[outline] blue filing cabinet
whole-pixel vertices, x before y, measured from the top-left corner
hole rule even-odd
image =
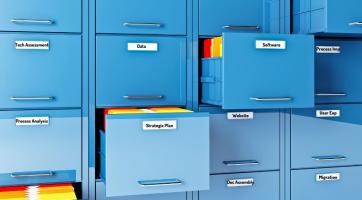
[[[202,88],[202,93],[201,102],[214,105],[222,106],[223,109],[248,109],[283,108],[294,108],[313,107],[314,103],[314,55],[313,51],[314,39],[309,36],[296,36],[276,34],[255,34],[223,33],[223,58],[206,58],[202,60],[201,78]]]
[[[221,35],[224,32],[237,32],[241,33],[260,32],[268,32],[279,33],[279,22],[280,4],[279,0],[241,0],[243,1],[225,0],[222,2],[215,0],[199,0],[199,34],[203,36]]]
[[[82,167],[88,164],[82,163],[83,153],[82,149],[83,111],[82,95],[83,67],[83,53],[82,0],[56,0],[51,2],[40,0],[21,0],[9,1],[5,0],[0,3],[0,68],[1,72],[0,79],[0,109],[1,143],[0,147],[2,160],[0,167],[0,186],[27,185],[53,183],[80,183],[84,180]]]
[[[362,34],[362,25],[361,18],[362,20],[362,15],[359,8],[362,4],[362,2],[358,0],[339,1],[323,0],[293,0],[294,5],[296,5],[293,10],[294,25],[297,33],[309,33],[320,34],[339,35],[343,36],[343,34]]]

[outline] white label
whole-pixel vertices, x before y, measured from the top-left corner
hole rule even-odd
[[[339,46],[316,46],[316,53],[321,54],[337,54],[341,53],[341,47]]]
[[[316,117],[320,118],[329,117],[340,117],[341,115],[341,114],[340,110],[317,110],[316,113]]]
[[[256,48],[259,49],[286,49],[286,41],[275,41],[261,40],[257,40],[256,43]]]
[[[15,48],[17,49],[34,50],[49,50],[49,41],[16,41],[15,44]]]
[[[143,121],[143,130],[170,130],[177,129],[177,121],[175,120],[170,120],[168,121]]]
[[[158,44],[156,43],[128,43],[128,51],[158,51]]]
[[[16,126],[45,126],[49,125],[49,117],[17,117],[15,121],[16,121]]]
[[[254,113],[252,112],[230,112],[228,113],[227,114],[227,119],[230,120],[246,120],[253,119],[254,117]]]
[[[227,187],[249,187],[254,185],[254,179],[250,178],[246,179],[233,179],[227,180]]]
[[[340,173],[331,173],[327,174],[316,174],[316,181],[320,182],[327,181],[336,181],[340,180]]]

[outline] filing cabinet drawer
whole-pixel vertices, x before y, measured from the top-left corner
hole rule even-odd
[[[252,171],[273,170],[279,170],[279,111],[259,111],[257,112],[240,112],[218,113],[213,114],[210,116],[211,158],[211,174]],[[241,117],[232,117],[236,115]]]
[[[292,124],[291,134],[292,162],[292,168],[301,168],[324,167],[336,166],[357,165],[362,165],[362,160],[361,153],[362,149],[360,142],[362,139],[362,120],[360,116],[362,111],[362,105],[328,105],[318,106],[314,109],[307,109],[293,110],[291,122]]]
[[[362,63],[362,58],[359,53],[362,52],[362,40],[334,39],[320,39],[316,41],[316,94],[316,103],[343,103],[362,102],[362,81],[360,77],[362,73],[362,68],[359,63]]]
[[[98,33],[114,33],[137,34],[157,34],[180,35],[186,35],[186,0],[171,1],[167,0],[156,0],[152,1],[142,0],[125,0],[121,1],[117,0],[110,0],[106,1],[100,0],[96,0],[97,14],[96,20]]]
[[[80,36],[72,35],[33,34],[0,34],[0,69],[0,108],[30,108],[81,107],[81,40]]]
[[[202,190],[208,189],[209,185],[209,118],[207,113],[176,113],[174,114],[144,114],[106,115],[106,132],[101,132],[101,137],[105,137],[103,140],[105,155],[103,159],[105,159],[101,175],[106,175],[106,177],[102,177],[105,181],[107,197],[178,192]]]
[[[109,200],[107,199],[116,200],[187,200],[186,195],[188,194],[184,193],[175,193],[159,194],[147,195],[133,196],[119,197],[107,198],[106,195],[105,190],[105,186],[103,182],[97,182],[96,185],[97,192],[96,193],[97,196],[96,197],[97,200]]]
[[[60,110],[56,111],[40,110],[32,111],[4,111],[0,112],[0,122],[1,130],[0,135],[2,143],[0,147],[0,155],[2,159],[0,167],[0,185],[17,185],[47,183],[58,182],[70,182],[81,181],[81,110]]]
[[[199,200],[214,200],[235,199],[239,198],[240,199],[260,200],[262,199],[275,200],[279,200],[279,172],[259,172],[257,173],[234,174],[226,175],[215,175],[211,176],[211,187],[209,191],[201,191],[199,194]]]
[[[221,2],[217,0],[199,0],[199,14],[200,18],[199,25],[200,35],[220,35],[224,32],[230,31],[237,32],[269,32],[272,24],[275,26],[279,26],[279,24],[271,23],[275,20],[279,20],[279,0],[237,0],[239,1],[231,0],[225,0]]]
[[[362,34],[362,25],[361,21],[362,19],[362,15],[360,11],[360,7],[362,6],[362,2],[358,0],[338,1],[316,0],[311,1],[309,0],[297,0],[295,4],[305,6],[298,7],[294,10],[294,14],[297,14],[301,12],[305,11],[310,14],[311,18],[310,25],[310,31],[307,33],[316,33],[339,34],[341,33],[346,34]]]
[[[223,109],[254,109],[277,108],[293,108],[314,107],[314,40],[312,36],[301,35],[255,34],[223,33],[223,58],[204,58],[202,61],[202,75],[201,79],[202,85],[202,102],[209,104],[222,106]]]
[[[346,168],[335,168],[323,169],[301,170],[297,170],[292,172],[291,194],[291,200],[318,200],[323,199],[336,200],[345,199],[354,200],[358,200],[362,198],[362,192],[360,186],[362,183],[362,167],[348,167]]]
[[[2,0],[0,10],[1,15],[0,18],[0,31],[24,31],[47,32],[81,32],[81,16],[82,10],[81,5],[81,0],[54,0],[50,1],[42,0]]]
[[[140,106],[177,105],[186,105],[186,39],[181,37],[160,37],[116,36],[97,36],[97,43],[97,103],[97,107]]]

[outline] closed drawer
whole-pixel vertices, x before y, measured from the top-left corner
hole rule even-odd
[[[105,148],[100,148],[105,150],[104,163],[105,169],[101,169],[102,174],[107,176],[102,177],[105,181],[107,197],[117,196],[138,195],[203,190],[208,189],[209,185],[209,119],[208,114],[202,113],[178,114],[148,114],[114,115],[106,115],[106,133],[101,132],[104,142]]]
[[[143,195],[136,196],[118,197],[108,198],[106,197],[105,188],[106,188],[103,182],[97,182],[96,185],[96,199],[99,200],[110,200],[108,199],[115,200],[186,200],[187,198],[187,194],[182,192],[183,193],[171,193],[163,194]]]
[[[291,132],[292,164],[292,168],[306,168],[338,166],[354,165],[358,165],[362,164],[362,158],[360,153],[362,149],[360,142],[362,139],[362,119],[359,117],[362,111],[362,105],[351,105],[330,105],[318,106],[314,109],[309,109],[293,110],[291,122],[292,124]]]
[[[0,20],[0,31],[25,31],[48,32],[81,32],[81,15],[82,11],[81,6],[81,0],[55,0],[51,1],[39,0],[4,0],[1,2],[0,13],[1,13]]]
[[[337,200],[348,198],[350,200],[358,200],[362,198],[362,191],[360,190],[360,186],[362,183],[361,176],[362,178],[362,167],[350,167],[346,168],[337,168],[323,169],[301,170],[293,171],[291,178],[291,199],[294,200],[318,200],[322,199]]]
[[[115,0],[101,1],[103,0],[96,0],[96,9],[97,15],[96,20],[98,33],[114,33],[137,34],[158,34],[181,35],[186,35],[186,0],[171,1],[167,0],[156,0],[152,1],[142,0],[125,0],[121,1]]]
[[[314,37],[303,35],[261,34],[223,33],[223,58],[206,58],[202,60],[201,80],[202,84],[202,96],[201,101],[204,103],[222,106],[223,109],[254,109],[277,108],[293,108],[314,107]]]
[[[261,172],[257,173],[234,174],[228,175],[215,175],[211,176],[211,187],[209,191],[203,191],[199,192],[199,200],[219,200],[240,198],[242,199],[259,200],[263,199],[274,200],[279,200],[279,172]]]
[[[81,107],[81,37],[74,35],[31,34],[0,34],[0,69],[0,108],[43,108],[66,107]]]
[[[277,24],[272,22],[279,19],[279,0],[244,0],[240,1],[230,0],[225,0],[221,2],[217,0],[199,0],[199,27],[200,35],[220,35],[224,32],[232,31],[233,32],[271,32],[273,26],[279,26],[278,22]]]
[[[302,6],[301,7],[297,6],[301,11],[305,11],[310,13],[311,17],[310,26],[310,30],[306,33],[314,33],[321,34],[325,33],[330,34],[362,34],[362,22],[361,24],[362,15],[359,8],[362,6],[362,2],[358,0],[338,1],[316,0],[311,1],[309,0],[298,0],[293,4],[297,5],[304,5],[304,7]],[[295,10],[294,13],[298,15],[298,11]]]
[[[175,105],[186,105],[186,39],[181,37],[160,37],[116,36],[97,36],[97,107],[142,106]]]
[[[258,111],[256,112],[240,112],[218,113],[212,114],[210,117],[210,132],[211,161],[211,174],[226,173],[230,173],[250,171],[277,170],[279,169],[279,111]]]
[[[21,185],[57,182],[66,182],[81,181],[81,110],[76,110],[40,111],[4,111],[0,112],[0,125],[2,128],[0,135],[2,143],[0,147],[0,155],[2,159],[2,163],[0,166],[0,185]]]
[[[338,39],[339,40],[323,39],[319,39],[316,43],[316,103],[341,103],[362,102],[362,81],[360,77],[362,73],[362,69],[359,64],[362,62],[362,58],[359,54],[362,50],[362,41],[358,40]]]

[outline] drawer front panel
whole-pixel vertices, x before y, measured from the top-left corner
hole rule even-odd
[[[203,113],[189,113],[187,114],[155,114],[115,116],[109,115],[106,118],[107,122],[106,129],[106,163],[106,191],[108,197],[117,196],[137,195],[163,193],[191,191],[208,189],[209,183],[209,118],[207,114]],[[168,124],[172,126],[165,126],[159,130],[154,130],[155,126],[159,126],[159,124]]]
[[[324,167],[335,166],[358,165],[362,164],[362,158],[360,154],[362,148],[359,141],[362,141],[362,121],[359,116],[362,111],[362,105],[325,105],[323,106],[317,106],[316,109],[308,109],[294,110],[292,117],[291,141],[292,155],[292,168],[301,168]]]
[[[263,199],[274,200],[279,200],[279,172],[260,172],[258,173],[252,173],[225,175],[215,175],[211,176],[211,187],[209,191],[203,191],[199,192],[199,200],[211,200],[234,199],[237,197],[244,199],[257,200]]]
[[[31,181],[35,178],[47,178],[51,180],[57,179],[57,176],[63,177],[72,174],[69,170],[74,172],[76,176],[72,178],[77,181],[81,180],[81,110],[45,111],[4,111],[0,112],[0,123],[2,130],[0,134],[2,142],[0,148],[2,163],[0,166],[0,173],[6,176],[14,175],[15,176],[20,174],[21,177],[14,177],[14,182],[19,183]],[[6,179],[0,179],[0,185],[7,183]],[[43,174],[47,172],[48,176],[42,176],[37,174]],[[36,174],[36,176],[30,177],[25,175]],[[68,171],[61,173],[57,171]],[[38,173],[40,171],[43,173]]]
[[[97,33],[115,33],[138,34],[159,34],[182,35],[186,35],[186,0],[181,0],[177,1],[161,0],[148,1],[146,0],[125,0],[121,1],[115,0],[110,0],[106,1],[97,1]]]
[[[81,107],[81,37],[73,35],[29,34],[0,34],[0,43],[2,44],[0,48],[0,69],[2,73],[0,73],[0,108],[39,108],[70,107]]]
[[[106,195],[106,187],[104,183],[102,182],[97,182],[96,185],[96,199],[99,200],[110,200],[108,199],[115,200],[186,200],[186,193],[173,193],[161,194],[145,195],[133,196],[119,197],[107,198]]]
[[[279,19],[279,0],[245,0],[241,1],[225,0],[222,2],[215,0],[200,0],[199,7],[200,23],[199,27],[200,31],[200,35],[220,35],[224,32],[268,32],[273,28],[270,26],[279,26],[279,24],[271,23],[275,20]]]
[[[210,118],[211,142],[211,173],[222,173],[239,172],[263,170],[279,170],[279,112],[256,112],[252,114],[250,113],[247,115],[253,115],[253,119],[232,119],[228,120],[228,115],[246,115],[242,113],[234,113],[230,112],[229,114],[212,114]]]
[[[294,200],[318,200],[322,199],[337,200],[344,199],[346,198],[350,200],[358,200],[362,198],[362,193],[359,186],[362,184],[361,176],[362,178],[362,167],[350,167],[348,168],[336,168],[324,169],[302,170],[297,170],[292,172],[291,181],[291,199]]]
[[[14,173],[0,174],[0,186],[8,186],[25,185],[44,184],[59,183],[72,182],[76,182],[76,171],[74,170],[66,170],[62,171],[36,171],[18,172]]]
[[[321,39],[316,42],[316,103],[343,103],[362,102],[362,81],[360,77],[362,73],[362,69],[359,64],[362,62],[362,58],[359,54],[362,50],[362,40],[339,40]]]
[[[274,108],[293,108],[314,107],[314,40],[312,36],[298,35],[251,34],[224,33],[224,45],[223,68],[224,72],[223,97],[223,109],[251,109]]]
[[[110,36],[97,36],[97,107],[104,107],[129,106],[147,106],[170,105],[186,105],[186,39],[179,37],[154,37]],[[149,50],[138,49],[137,45],[142,45]]]
[[[55,0],[51,1],[37,0],[4,0],[1,2],[0,13],[1,13],[0,20],[0,31],[25,31],[48,32],[81,32],[81,15],[82,11],[81,6],[82,5],[81,0]]]

